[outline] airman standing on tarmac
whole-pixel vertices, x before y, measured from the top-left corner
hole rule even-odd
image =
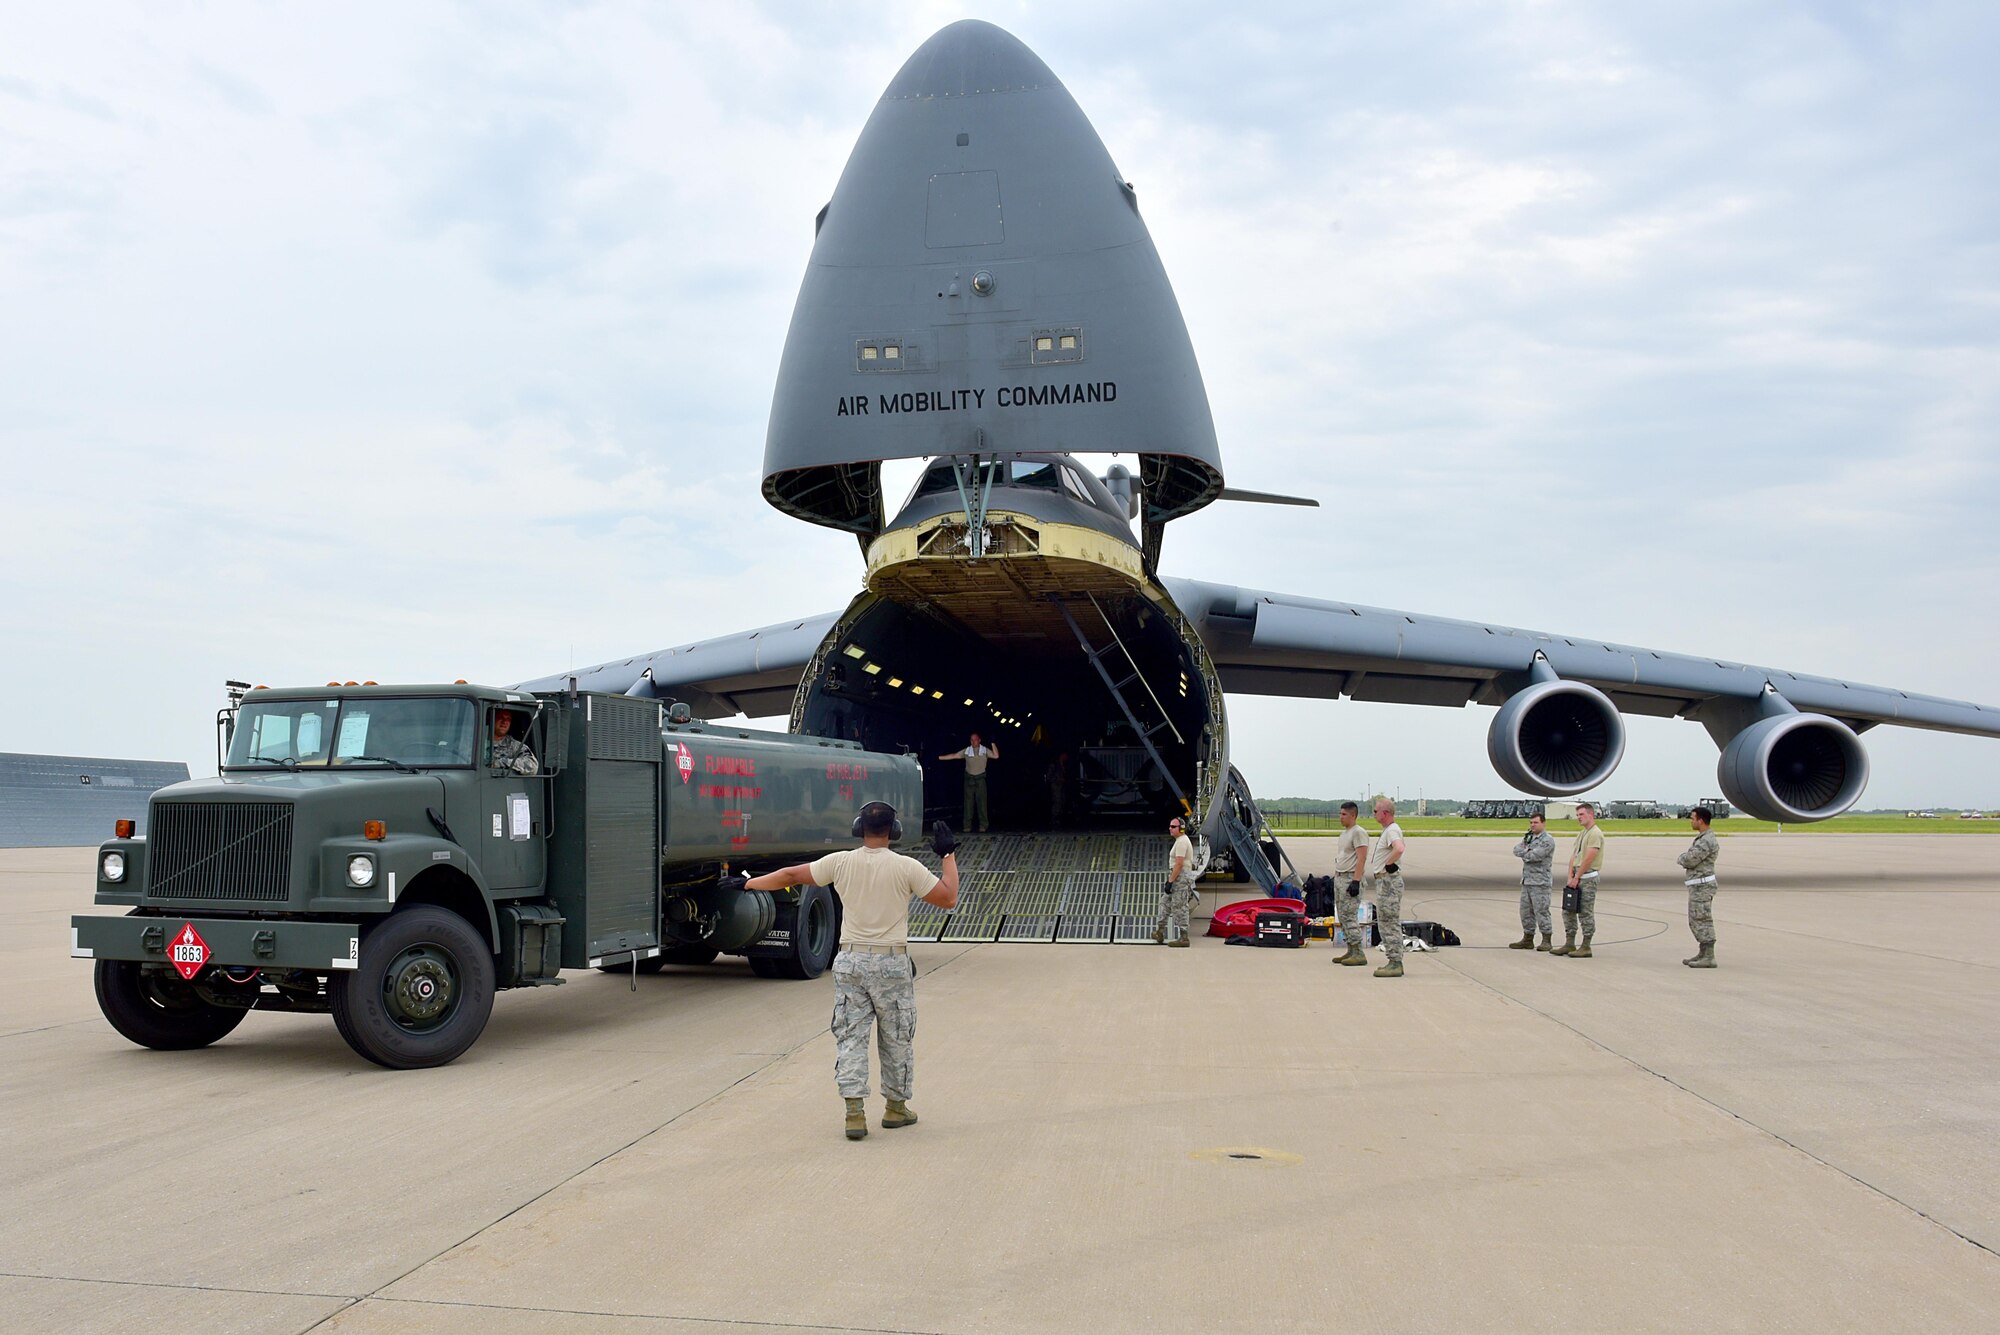
[[[1372,844],[1366,865],[1369,879],[1372,884],[1376,920],[1388,961],[1374,972],[1375,977],[1403,977],[1403,938],[1400,915],[1405,885],[1399,866],[1405,853],[1404,835],[1395,820],[1395,803],[1385,798],[1377,798],[1374,808],[1375,819],[1382,828]]]
[[[1596,825],[1596,813],[1593,804],[1582,802],[1577,805],[1577,816],[1581,829],[1573,846],[1564,898],[1563,916],[1566,944],[1551,951],[1552,955],[1585,958],[1592,957],[1591,943],[1595,927],[1594,905],[1604,853],[1604,834]],[[1581,929],[1581,944],[1576,943],[1579,925]]]
[[[747,879],[745,889],[770,890],[809,884],[837,887],[842,908],[839,950],[833,962],[835,1001],[831,1027],[836,1040],[836,1083],[845,1102],[845,1136],[852,1141],[868,1136],[864,1102],[869,1090],[868,1035],[875,1028],[882,1066],[882,1090],[888,1103],[881,1123],[886,1130],[909,1126],[919,1119],[908,1103],[914,1081],[915,966],[907,950],[907,914],[913,897],[949,910],[957,904],[959,879],[955,855],[956,840],[943,820],[933,823],[932,848],[941,857],[941,874],[935,877],[922,863],[889,847],[903,830],[894,808],[885,802],[864,804],[853,825],[862,847],[831,852],[809,864],[799,864]]]
[[[1709,829],[1714,815],[1707,806],[1696,806],[1690,812],[1690,824],[1696,836],[1690,847],[1676,859],[1687,872],[1689,926],[1698,946],[1697,954],[1682,962],[1693,968],[1715,968],[1715,930],[1713,916],[1713,900],[1717,891],[1716,862],[1719,855],[1719,843]]]
[[[1364,965],[1368,962],[1362,944],[1365,939],[1365,928],[1359,923],[1360,879],[1365,869],[1369,839],[1367,833],[1358,823],[1358,803],[1347,801],[1340,805],[1339,816],[1342,833],[1336,846],[1335,883],[1336,910],[1340,930],[1347,947],[1346,953],[1332,962],[1342,965]]]
[[[1553,837],[1547,834],[1544,815],[1539,812],[1531,816],[1527,835],[1513,847],[1512,853],[1523,862],[1519,908],[1523,937],[1509,944],[1512,949],[1549,951],[1553,944],[1551,911],[1552,863],[1555,847]],[[1536,940],[1537,930],[1540,935],[1539,947]]]
[[[1173,841],[1170,849],[1168,875],[1152,941],[1186,949],[1192,945],[1189,936],[1190,910],[1195,894],[1195,873],[1193,847],[1181,818],[1175,817],[1169,821],[1169,834]],[[1173,934],[1170,939],[1167,935],[1171,927]]]

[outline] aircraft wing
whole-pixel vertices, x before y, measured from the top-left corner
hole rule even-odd
[[[1453,706],[1503,703],[1526,684],[1538,652],[1560,678],[1594,686],[1623,713],[1686,718],[1728,728],[1771,687],[1799,711],[1832,716],[1858,733],[1879,723],[2000,737],[2000,708],[1769,668],[1502,626],[1441,618],[1188,580],[1162,581],[1200,633],[1227,692]]]
[[[548,676],[517,684],[519,689],[561,691],[574,679],[577,689],[673,699],[687,703],[697,717],[707,719],[742,714],[758,718],[789,713],[800,676],[840,613],[832,612]]]

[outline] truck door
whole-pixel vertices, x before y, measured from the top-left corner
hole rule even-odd
[[[489,889],[494,891],[539,890],[544,884],[548,813],[547,774],[525,775],[495,764],[496,716],[504,712],[514,715],[506,735],[527,743],[535,740],[539,730],[531,725],[538,708],[530,704],[486,705],[480,760],[485,772],[481,784],[483,812],[478,834],[477,855]]]

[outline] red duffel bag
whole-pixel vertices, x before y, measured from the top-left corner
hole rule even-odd
[[[1303,907],[1300,900],[1292,898],[1269,898],[1243,901],[1218,908],[1213,914],[1206,935],[1214,937],[1250,936],[1254,934],[1256,917],[1259,912],[1280,912],[1298,914]]]

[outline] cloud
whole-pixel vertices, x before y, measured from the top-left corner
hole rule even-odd
[[[951,7],[576,5],[431,9],[36,11],[0,50],[0,433],[12,502],[0,547],[26,643],[0,671],[9,700],[44,698],[50,673],[153,687],[143,719],[10,707],[6,746],[205,759],[207,719],[223,676],[527,676],[840,606],[860,580],[852,540],[778,517],[756,494],[770,385],[817,213],[881,87]],[[1200,353],[1232,483],[1320,495],[1319,513],[1212,508],[1167,536],[1168,572],[1715,654],[1992,701],[2000,638],[1976,600],[1999,572],[2000,272],[1996,98],[1984,61],[2000,23],[1985,6],[1614,9],[1578,6],[1029,6],[996,10],[1073,90],[1138,193]],[[1243,700],[1235,753],[1261,792],[1334,792],[1361,781],[1465,794],[1491,789],[1473,713]],[[1988,749],[1963,739],[1870,734],[1884,800],[2000,803]],[[1664,797],[1710,787],[1711,747],[1696,728],[1635,724],[1628,782]]]

